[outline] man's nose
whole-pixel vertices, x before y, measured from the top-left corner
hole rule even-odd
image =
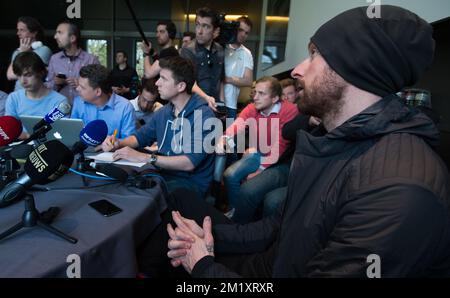
[[[299,64],[295,67],[291,73],[291,77],[294,78],[296,78],[303,77],[307,68],[309,65],[309,59],[305,59]]]

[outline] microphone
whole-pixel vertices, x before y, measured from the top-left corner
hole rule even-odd
[[[62,118],[66,115],[70,113],[71,107],[67,102],[61,102],[58,106],[58,107],[53,108],[50,112],[45,115],[43,119],[38,122],[33,128],[34,132],[45,126],[53,123],[58,120]]]
[[[90,162],[89,166],[99,172],[109,177],[117,180],[123,183],[127,181],[129,176],[129,174],[123,169],[112,164],[104,163],[100,163]]]
[[[86,125],[81,131],[79,137],[80,135],[80,140],[73,145],[72,149],[72,153],[75,155],[84,151],[89,146],[95,147],[101,144],[105,139],[107,137],[108,129],[106,122],[103,120],[93,120]]]
[[[0,193],[0,208],[5,207],[20,200],[25,194],[28,189],[35,184],[46,184],[56,180],[65,174],[70,166],[72,165],[74,157],[73,153],[63,144],[57,140],[53,140],[42,144],[32,151],[27,160],[24,166],[25,173],[15,180],[6,185]]]
[[[21,121],[11,116],[4,116],[0,117],[0,147],[2,147],[8,145],[18,138],[22,132],[22,125]]]
[[[101,144],[107,136],[108,130],[107,123],[103,120],[93,120],[84,127],[80,133],[80,140],[73,145],[72,149],[72,153],[75,154],[82,153],[86,148],[90,146],[95,147]],[[89,165],[91,168],[108,176],[119,181],[124,182],[128,179],[128,173],[124,170],[120,168],[110,164],[97,164],[92,162]],[[83,158],[80,162],[84,162]]]
[[[67,114],[69,114],[71,107],[67,102],[61,102],[58,107],[55,108],[50,112],[41,120],[33,127],[33,133],[25,140],[20,144],[27,144],[45,135],[49,131],[52,129],[51,124],[57,120],[61,119]]]

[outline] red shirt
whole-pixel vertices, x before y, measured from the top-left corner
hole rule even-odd
[[[296,105],[281,99],[272,109],[269,115],[264,115],[259,111],[257,111],[253,103],[244,108],[234,123],[228,127],[225,133],[228,136],[233,136],[243,132],[248,125],[249,131],[250,147],[256,147],[257,149],[263,156],[261,163],[262,167],[265,168],[272,164],[276,163],[280,157],[290,144],[290,142],[282,137],[282,130],[285,124],[295,118],[299,113]]]

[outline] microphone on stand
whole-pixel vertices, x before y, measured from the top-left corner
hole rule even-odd
[[[17,179],[6,186],[0,193],[0,207],[5,207],[23,198],[25,203],[25,208],[20,221],[16,224],[0,234],[0,241],[8,237],[12,234],[23,228],[28,228],[36,226],[42,227],[47,231],[54,234],[71,243],[76,243],[77,239],[65,234],[61,231],[49,224],[59,211],[58,207],[51,208],[46,212],[41,213],[36,209],[34,196],[26,192],[35,184],[45,184],[53,181],[64,175],[72,164],[74,156],[70,149],[57,140],[52,140],[38,146],[30,154],[24,166],[25,173]]]
[[[71,105],[66,102],[61,102],[58,106],[58,107],[53,108],[50,112],[45,115],[43,119],[38,122],[33,128],[34,132],[35,131],[46,125],[51,124],[69,114],[71,110]]]
[[[77,160],[77,170],[81,172],[92,171],[97,171],[111,178],[124,182],[128,179],[128,174],[125,170],[110,164],[97,164],[88,159],[85,158],[83,153],[86,148],[90,146],[95,147],[101,144],[107,136],[108,130],[107,123],[103,120],[94,120],[87,124],[80,133],[80,140],[73,145],[72,150],[73,154],[80,154],[80,156]],[[83,178],[83,182],[85,186],[87,186],[87,182],[84,176]]]
[[[18,138],[22,132],[22,125],[21,121],[11,116],[1,116],[0,119],[0,147],[3,147],[8,145]]]
[[[84,127],[80,133],[80,140],[72,146],[72,152],[74,155],[81,154],[77,160],[77,170],[81,172],[92,171],[96,171],[121,182],[127,181],[129,175],[126,171],[112,164],[99,164],[85,158],[83,152],[89,147],[95,147],[101,144],[107,136],[108,130],[107,123],[103,120],[93,120]],[[83,178],[83,182],[87,187],[87,182],[84,176]]]
[[[128,180],[129,174],[123,169],[119,167],[112,164],[106,163],[99,163],[91,162],[90,161],[89,166],[99,172],[109,177],[117,180],[122,183],[124,183]]]
[[[25,173],[15,180],[6,185],[0,192],[0,208],[7,206],[21,199],[29,188],[35,184],[46,184],[56,180],[66,173],[72,164],[74,156],[72,152],[63,144],[57,140],[53,140],[42,144],[32,151],[27,160],[24,166]]]
[[[86,125],[81,131],[79,135],[81,139],[72,146],[72,152],[75,154],[81,153],[90,146],[95,147],[101,144],[105,139],[107,137],[108,129],[106,122],[103,120],[93,120]]]
[[[13,150],[15,147],[11,146],[7,146],[19,137],[22,132],[22,125],[21,121],[11,116],[2,116],[0,119],[0,189],[4,187],[8,183],[18,177],[18,171],[20,168],[20,166],[13,154]]]
[[[27,144],[31,142],[44,136],[47,132],[51,130],[52,128],[51,124],[69,114],[71,109],[71,105],[65,102],[61,102],[58,106],[54,108],[48,113],[33,127],[33,133],[25,140],[20,144]]]

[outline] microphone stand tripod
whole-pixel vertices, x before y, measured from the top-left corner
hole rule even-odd
[[[22,220],[17,224],[4,232],[0,234],[0,241],[14,233],[19,230],[26,227],[33,227],[37,225],[51,233],[73,244],[77,243],[77,239],[67,235],[42,220],[38,210],[36,209],[33,195],[27,193],[24,199],[25,207],[24,212],[22,216]]]

